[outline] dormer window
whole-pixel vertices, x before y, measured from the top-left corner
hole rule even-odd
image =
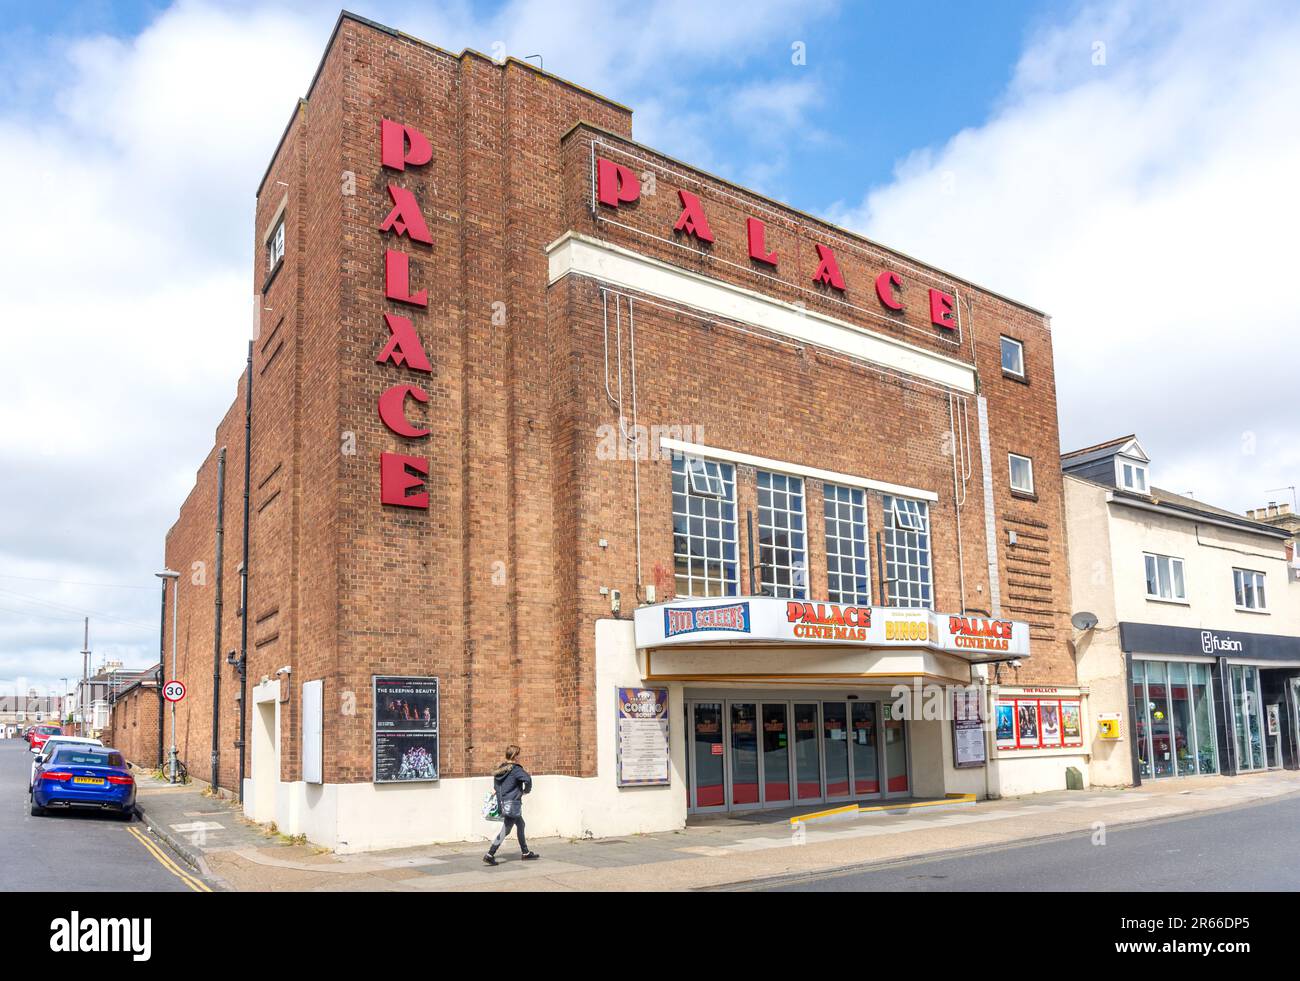
[[[1120,488],[1144,494],[1148,493],[1147,468],[1146,464],[1122,457],[1117,456],[1115,460],[1116,468],[1116,483]]]

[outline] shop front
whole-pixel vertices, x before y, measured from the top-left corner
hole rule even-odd
[[[1300,637],[1129,623],[1120,623],[1121,644],[1129,660],[1130,714],[1133,720],[1135,780],[1220,773],[1236,774],[1297,767],[1297,748],[1300,744]]]
[[[980,691],[982,680],[973,665],[1028,657],[1028,625],[1000,620],[939,615],[921,608],[856,607],[751,596],[722,604],[715,599],[681,601],[639,608],[635,615],[636,644],[643,679],[680,688],[685,712],[688,813],[712,813],[941,795],[947,792],[983,792],[983,784],[962,768],[951,737],[953,692]]]

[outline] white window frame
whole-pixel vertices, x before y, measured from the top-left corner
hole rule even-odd
[[[1013,491],[1034,495],[1033,461],[1030,457],[1014,453],[1008,453],[1009,479],[1009,485]],[[1013,460],[1022,460],[1028,465],[1029,473],[1029,487],[1017,486],[1014,478],[1015,468],[1013,464]]]
[[[823,513],[826,524],[835,523],[834,535],[828,526],[824,529],[828,579],[827,586],[828,599],[832,602],[865,606],[871,604],[871,573],[869,523],[867,512],[867,495],[864,489],[826,482],[823,486]],[[858,523],[852,515],[859,507],[862,511],[861,529],[864,561],[866,566],[864,590],[857,590],[856,553],[857,540],[853,535]],[[845,507],[849,510],[850,537],[846,539],[839,534],[840,513]],[[833,518],[827,512],[827,507],[833,504],[836,512]],[[843,570],[845,560],[850,564],[850,572],[846,574]],[[840,584],[838,590],[831,587],[832,578]],[[847,578],[852,588],[846,590],[843,585]],[[836,564],[833,571],[831,567],[832,560]]]
[[[1185,562],[1182,558],[1158,553],[1144,552],[1144,582],[1147,586],[1147,599],[1160,602],[1187,603],[1186,578]],[[1150,588],[1150,579],[1147,574],[1147,565],[1149,561],[1155,570],[1156,590],[1153,594]],[[1179,578],[1183,581],[1181,595],[1175,591],[1175,584]],[[1169,596],[1162,595],[1163,586],[1168,586]],[[1178,576],[1173,575],[1175,562],[1179,570]],[[1164,569],[1160,566],[1164,559]]]
[[[805,600],[809,598],[807,498],[807,484],[804,478],[775,471],[758,471],[755,476],[756,490],[759,498],[758,511],[758,544],[761,566],[761,589],[769,595],[790,599]],[[761,562],[762,551],[766,548],[774,551],[779,548],[790,553],[789,565]],[[782,532],[786,533],[787,541],[796,533],[802,536],[803,544],[801,550],[790,545],[777,546],[775,537]],[[769,495],[784,493],[787,497],[787,506],[776,508],[774,500],[765,506],[760,499],[765,489]],[[800,506],[797,512],[788,506],[788,496],[795,492],[789,488],[797,483]],[[786,570],[789,583],[785,585],[778,583],[776,573],[778,569]],[[778,478],[786,483],[784,491],[771,486]],[[786,524],[783,529],[775,522],[778,515],[785,516]],[[769,487],[764,488],[761,481],[764,476],[769,477]],[[797,530],[792,527],[793,520],[797,516],[800,526]],[[765,538],[770,544],[764,544]]]
[[[279,263],[284,258],[285,250],[285,219],[283,213],[278,219],[267,239],[268,257],[268,273],[274,270]]]
[[[1116,485],[1122,489],[1133,491],[1144,494],[1149,492],[1148,470],[1147,465],[1123,456],[1115,456],[1115,473]],[[1125,479],[1125,467],[1132,472],[1134,478],[1130,481]]]
[[[1234,602],[1236,610],[1244,612],[1264,613],[1268,612],[1266,585],[1266,573],[1256,570],[1234,567],[1233,571],[1234,583]],[[1246,587],[1246,577],[1252,577],[1251,587],[1254,592],[1248,593]],[[1252,605],[1245,602],[1248,597],[1254,597],[1259,601]]]
[[[889,581],[889,604],[895,606],[935,609],[933,566],[934,547],[928,504],[923,501],[886,496],[882,502],[885,517],[884,538],[885,567],[882,573]],[[913,563],[906,557],[906,553],[920,548],[911,544],[914,536],[925,535],[924,563]],[[916,571],[923,574],[923,578],[900,580],[891,575],[891,567],[895,570]],[[909,596],[899,598],[899,584],[907,584]],[[928,591],[929,596],[910,596],[913,586],[917,587],[917,592]],[[908,525],[898,525],[899,514],[906,514]],[[900,543],[896,536],[901,534],[908,537]],[[899,550],[904,554],[905,561],[898,560]]]
[[[1024,355],[1024,344],[1020,341],[1005,335],[1001,335],[999,353],[1002,370],[1018,378],[1026,378]],[[1009,343],[1014,346],[1018,353],[1019,371],[1007,368],[1003,360],[1004,346]]]
[[[674,523],[674,588],[677,595],[695,597],[726,597],[739,595],[740,564],[736,483],[736,468],[732,465],[710,460],[702,460],[706,486],[718,483],[722,489],[720,494],[695,493],[692,476],[695,469],[691,456],[674,453],[674,464],[681,459],[685,490],[679,494],[686,511],[678,510],[679,491],[672,490],[672,515]],[[678,552],[676,522],[679,517],[685,518],[687,526],[687,553]],[[678,572],[678,561],[684,558],[687,563],[685,594],[679,591],[678,584],[683,575]],[[690,532],[691,521],[697,517],[704,523],[704,533],[698,537]],[[693,498],[703,501],[701,516],[691,514],[690,502]],[[719,534],[716,538],[707,534],[708,522],[720,522]],[[715,578],[708,575],[708,564],[718,562],[720,576]],[[702,542],[703,554],[698,556],[689,548],[692,541]],[[709,543],[717,541],[719,555],[715,559],[708,555]],[[707,516],[710,501],[717,503],[719,518]],[[695,575],[694,566],[703,563],[704,575]],[[728,504],[731,512],[730,519],[722,517]],[[728,545],[732,552],[732,559],[727,558]],[[674,477],[678,476],[674,466]]]

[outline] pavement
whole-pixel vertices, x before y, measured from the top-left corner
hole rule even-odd
[[[598,839],[530,839],[541,861],[521,863],[513,839],[500,849],[498,868],[481,864],[485,841],[442,844],[341,856],[305,841],[290,839],[244,818],[236,802],[207,795],[200,783],[178,788],[145,777],[139,780],[138,807],[147,826],[219,888],[256,891],[625,891],[717,889],[784,881],[792,876],[823,875],[910,860],[1001,848],[1027,842],[1069,838],[1091,840],[1125,826],[1190,817],[1300,795],[1300,771],[1276,771],[1232,777],[1198,777],[1153,781],[1138,788],[1095,788],[897,812],[870,812],[848,820],[817,822],[798,830],[784,816],[692,819],[686,828],[669,832]]]

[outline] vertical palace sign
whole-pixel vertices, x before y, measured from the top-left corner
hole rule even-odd
[[[412,320],[406,314],[428,310],[428,290],[411,291],[409,254],[394,247],[405,236],[409,242],[432,246],[432,239],[414,193],[391,182],[386,186],[392,207],[377,229],[387,238],[384,254],[385,299],[395,305],[394,311],[383,314],[389,337],[375,360],[378,364],[428,375],[433,371]],[[428,458],[421,456],[385,452],[380,455],[380,503],[409,508],[428,509],[429,498],[425,484],[428,474]],[[412,127],[383,118],[380,127],[380,157],[385,171],[403,172],[407,168],[427,165],[433,157],[429,140]],[[379,396],[377,408],[381,421],[393,434],[411,441],[427,439],[431,430],[411,424],[405,413],[407,399],[427,404],[430,395],[417,384],[395,383]]]

